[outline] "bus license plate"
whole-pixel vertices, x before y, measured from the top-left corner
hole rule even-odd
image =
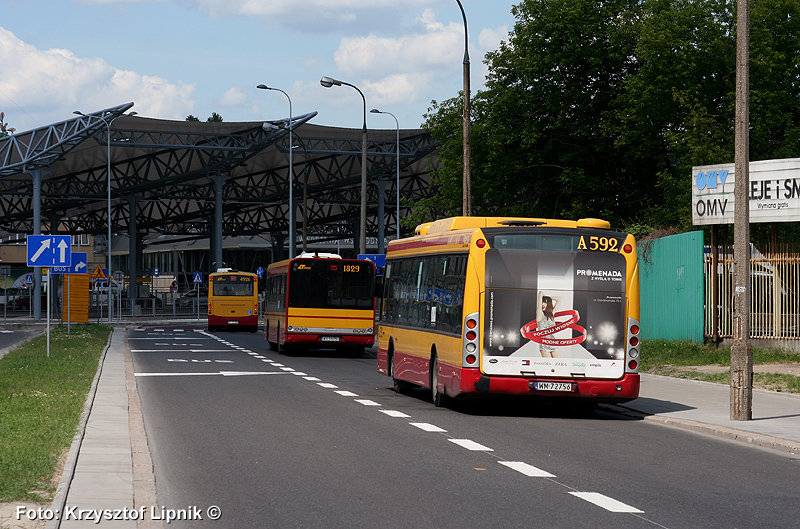
[[[571,392],[573,389],[572,383],[566,382],[534,382],[534,389],[538,390],[549,391]]]
[[[237,325],[239,322],[236,320],[231,320],[226,322],[228,323],[226,324],[233,325]]]
[[[340,337],[336,336],[323,336],[319,339],[321,339],[321,341],[330,342],[338,342],[340,339]]]

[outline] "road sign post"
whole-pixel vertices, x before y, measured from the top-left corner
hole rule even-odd
[[[27,266],[32,267],[69,267],[71,263],[71,239],[69,235],[64,236],[54,235],[28,235],[27,240]],[[50,357],[50,318],[52,291],[50,289],[50,272],[47,276],[47,349],[47,356]],[[32,304],[40,310],[40,292],[36,291]],[[40,314],[34,312],[37,319]]]
[[[199,322],[200,316],[200,286],[203,282],[202,274],[200,272],[196,272],[193,277],[193,282],[196,286],[197,294],[197,318]]]

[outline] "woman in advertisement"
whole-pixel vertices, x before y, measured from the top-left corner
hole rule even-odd
[[[542,330],[550,328],[556,325],[554,314],[556,308],[562,299],[546,295],[542,292],[539,292],[539,301],[537,313],[537,329]],[[542,357],[549,357],[556,358],[561,356],[555,347],[547,344],[539,343],[539,350]]]

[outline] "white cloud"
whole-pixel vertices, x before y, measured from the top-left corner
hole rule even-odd
[[[478,41],[481,47],[485,51],[493,51],[499,48],[501,41],[508,41],[508,26],[504,24],[496,28],[486,28],[481,31],[479,35]]]
[[[294,16],[301,12],[306,19],[315,18],[326,18],[345,21],[357,20],[356,13],[366,8],[374,9],[397,8],[397,0],[371,0],[367,6],[362,0],[296,0],[289,2],[282,0],[190,0],[188,3],[216,17],[236,15],[251,16],[257,16],[265,18],[276,17],[286,15]],[[430,0],[406,0],[407,8],[430,4]]]
[[[420,30],[415,33],[395,38],[386,38],[369,35],[365,37],[345,38],[341,39],[339,47],[333,55],[338,71],[349,78],[369,77],[372,81],[365,81],[362,88],[370,92],[370,101],[380,102],[384,104],[410,102],[429,92],[431,87],[445,77],[460,75],[464,49],[464,24],[454,22],[446,24],[438,22],[432,10],[426,10],[415,20]]]
[[[0,27],[0,62],[3,66],[3,73],[0,79],[0,101],[8,117],[13,115],[18,132],[69,119],[74,110],[90,112],[134,101],[134,111],[143,116],[156,116],[163,119],[183,119],[194,110],[194,103],[190,98],[195,89],[195,84],[173,84],[162,78],[114,68],[102,59],[78,57],[69,50],[60,49],[40,50],[18,39],[12,32]]]
[[[233,87],[226,91],[220,99],[220,103],[225,106],[239,106],[247,103],[249,99],[248,95],[244,93],[242,89],[237,87]]]

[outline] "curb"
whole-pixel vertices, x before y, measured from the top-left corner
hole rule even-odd
[[[40,336],[46,332],[46,329],[37,329],[28,336],[6,348],[0,349],[0,359],[2,359],[5,355],[36,338],[36,337]]]
[[[619,405],[610,404],[602,407],[607,411],[667,426],[696,432],[744,444],[778,451],[790,454],[800,454],[800,443],[762,434],[747,432],[742,430],[685,419],[674,418],[657,415],[650,415]]]

